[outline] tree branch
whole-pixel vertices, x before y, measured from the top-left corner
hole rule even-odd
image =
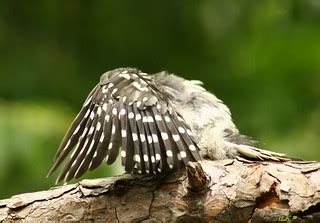
[[[187,169],[165,178],[151,179],[147,177],[125,174],[120,176],[102,179],[84,180],[76,184],[56,187],[46,191],[17,195],[5,200],[0,200],[0,221],[11,220],[44,221],[52,220],[101,220],[109,222],[130,222],[134,221],[153,222],[161,221],[166,222],[235,222],[292,221],[298,218],[307,221],[320,222],[320,162],[293,161],[281,163],[267,162],[246,162],[239,160],[221,160],[219,161],[202,161],[202,167],[194,163],[189,165]]]

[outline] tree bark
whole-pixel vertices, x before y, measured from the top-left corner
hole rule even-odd
[[[200,165],[196,163],[190,163],[187,168],[167,177],[153,179],[146,177],[126,174],[119,176],[101,179],[85,180],[75,184],[56,187],[46,191],[17,195],[5,200],[0,200],[0,221],[12,220],[39,221],[91,220],[105,222],[210,222],[262,222],[275,221],[320,222],[320,162],[294,161],[280,163],[274,162],[246,162],[242,160],[220,160],[218,161],[203,161]]]

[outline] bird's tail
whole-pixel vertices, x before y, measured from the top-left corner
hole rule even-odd
[[[234,149],[235,148],[240,156],[240,157],[252,160],[263,160],[276,161],[280,161],[299,160],[297,159],[288,157],[286,154],[274,152],[269,151],[257,148],[252,146],[246,145],[235,145]]]

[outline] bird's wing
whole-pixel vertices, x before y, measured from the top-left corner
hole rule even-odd
[[[53,166],[48,175],[57,169],[72,150],[72,152],[56,182],[72,180],[81,176],[89,169],[96,169],[105,158],[107,164],[112,164],[117,158],[120,146],[122,164],[127,172],[136,171],[143,174],[157,174],[175,168],[188,162],[200,160],[197,146],[189,128],[180,115],[176,113],[168,98],[159,89],[156,82],[148,75],[132,68],[120,68],[106,73],[101,76],[100,83],[92,90],[62,141],[56,154]]]

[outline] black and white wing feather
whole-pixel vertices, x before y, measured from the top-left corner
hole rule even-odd
[[[176,113],[170,101],[152,77],[133,68],[120,68],[106,73],[101,76],[100,83],[92,90],[62,141],[56,154],[53,166],[49,173],[50,174],[57,169],[69,155],[62,172],[58,177],[57,182],[70,180],[82,176],[88,169],[93,170],[100,165],[102,161],[106,160],[107,164],[112,164],[116,159],[120,150],[121,161],[127,172],[136,172],[144,174],[155,174],[162,173],[185,164],[190,161],[196,161],[200,160],[197,146],[187,125],[180,115]]]

